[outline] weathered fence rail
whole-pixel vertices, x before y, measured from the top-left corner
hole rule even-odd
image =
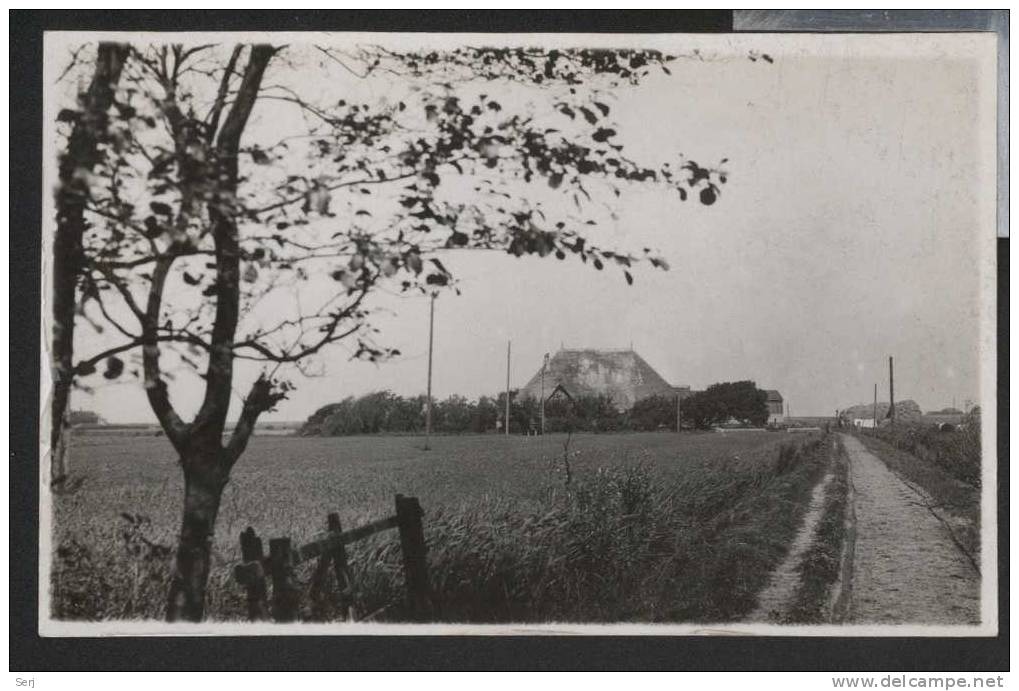
[[[269,555],[265,555],[262,541],[250,525],[240,536],[242,562],[235,567],[234,577],[246,590],[248,619],[254,621],[271,619],[277,622],[290,622],[299,619],[301,608],[301,588],[295,579],[295,566],[318,559],[311,581],[309,594],[313,607],[320,606],[325,597],[324,588],[331,565],[334,571],[342,617],[348,620],[356,619],[346,546],[388,530],[397,529],[402,553],[406,587],[406,604],[411,619],[420,619],[436,613],[430,589],[423,524],[423,512],[417,498],[396,494],[395,499],[396,514],[344,532],[338,513],[328,513],[325,533],[305,545],[294,547],[287,536],[269,540]],[[271,582],[271,597],[267,581]]]

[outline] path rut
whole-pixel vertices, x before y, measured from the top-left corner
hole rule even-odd
[[[850,460],[850,474],[855,496],[856,534],[848,615],[847,621],[854,623],[891,623],[966,624],[979,623],[980,601],[980,576],[965,556],[954,543],[946,527],[928,511],[917,494],[854,437],[841,435]]]
[[[785,558],[772,574],[767,585],[758,596],[758,606],[750,615],[746,621],[781,623],[789,609],[800,581],[799,568],[803,555],[813,543],[818,524],[822,516],[827,488],[834,476],[827,473],[813,489],[810,502],[801,526],[790,547],[789,552]]]

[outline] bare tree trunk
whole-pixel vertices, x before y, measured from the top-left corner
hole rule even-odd
[[[167,601],[166,617],[168,621],[201,621],[204,617],[205,595],[209,574],[214,527],[227,477],[218,440],[214,440],[216,448],[198,452],[191,456],[182,458],[185,476],[185,496],[182,522],[173,575]]]
[[[84,172],[91,172],[99,159],[98,143],[105,137],[108,118],[107,112],[113,103],[113,98],[128,51],[127,45],[100,43],[93,78],[83,101],[83,110],[79,113],[68,142],[68,149],[61,157],[59,168],[60,187],[56,195],[57,223],[54,239],[53,293],[52,372],[54,383],[51,405],[51,483],[58,486],[67,476],[67,453],[69,403],[74,374],[73,347],[77,287],[82,268],[82,239],[85,228],[84,211],[89,192]]]

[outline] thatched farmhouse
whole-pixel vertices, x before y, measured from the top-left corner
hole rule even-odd
[[[554,392],[575,397],[594,395],[609,395],[619,410],[628,410],[636,401],[656,395],[683,397],[692,393],[689,386],[676,387],[669,384],[634,350],[561,349],[550,358],[542,380],[541,367],[517,395],[541,400],[543,388],[546,400]]]

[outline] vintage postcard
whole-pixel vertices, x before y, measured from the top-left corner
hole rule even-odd
[[[994,34],[661,34],[45,33],[40,631],[44,635],[663,634],[987,636],[997,633],[995,218],[996,55]]]

